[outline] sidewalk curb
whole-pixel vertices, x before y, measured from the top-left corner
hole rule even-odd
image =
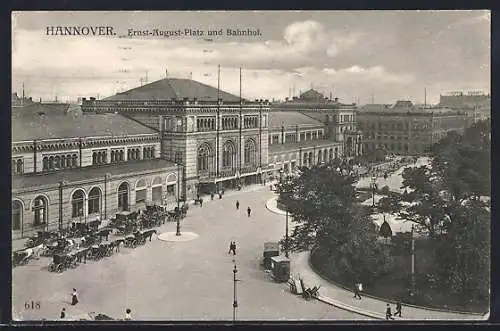
[[[271,204],[272,202],[277,200],[277,199],[276,195],[275,197],[271,198],[266,201],[266,207],[269,211],[274,213],[277,214],[282,215],[286,215],[286,212],[281,210],[276,207],[276,208],[271,206]]]
[[[317,298],[319,301],[341,309],[355,313],[361,315],[373,318],[380,320],[385,320],[386,318],[380,314],[364,310],[356,309],[358,308],[339,302],[341,301],[334,300],[328,297],[319,295]]]
[[[482,317],[488,320],[489,313],[485,314],[470,312],[457,311],[451,310],[447,310],[423,306],[419,306],[410,304],[402,303],[403,308],[404,306],[423,310],[440,312],[445,313],[453,313],[465,315]],[[311,261],[311,253],[310,251],[307,258],[309,266],[313,272],[332,285],[336,286],[352,293],[352,290],[343,285],[333,281],[328,278],[319,272],[317,270],[313,265]],[[386,299],[378,297],[365,293],[363,293],[363,296],[371,298],[377,300],[382,302],[380,303],[385,303],[389,302],[390,303],[395,304],[396,302],[390,299]]]

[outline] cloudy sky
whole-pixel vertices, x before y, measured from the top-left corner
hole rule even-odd
[[[27,95],[52,101],[56,96],[61,100],[92,96],[103,97],[138,86],[146,76],[149,82],[164,78],[166,69],[169,77],[189,78],[217,87],[217,65],[221,64],[221,89],[237,94],[239,90],[239,67],[243,68],[243,97],[276,99],[296,95],[312,87],[328,96],[332,93],[348,104],[357,99],[361,103],[393,103],[400,98],[423,103],[425,87],[428,102],[437,103],[440,93],[461,90],[490,92],[490,14],[486,11],[360,11],[338,12],[36,12],[13,13],[13,42],[12,46],[13,92],[21,92],[23,81]],[[116,36],[46,36],[47,26],[112,26]],[[162,37],[127,37],[129,30],[169,30],[200,29],[206,34],[202,37],[188,36],[166,38]],[[233,37],[224,34],[228,29],[260,29],[261,36],[252,37]],[[208,37],[206,31],[223,29],[224,35]]]

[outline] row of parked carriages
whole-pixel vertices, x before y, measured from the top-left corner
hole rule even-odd
[[[35,236],[27,240],[25,249],[13,252],[12,260],[13,266],[26,265],[31,259],[37,259],[41,256],[52,257],[52,261],[49,265],[49,271],[56,272],[62,272],[68,269],[75,268],[81,263],[86,263],[87,260],[98,260],[112,255],[120,250],[120,246],[134,248],[145,244],[147,240],[151,241],[153,234],[157,233],[156,228],[169,221],[175,221],[186,216],[188,208],[185,206],[169,211],[160,206],[148,206],[145,210],[138,212],[121,212],[105,226],[101,227],[102,223],[98,220],[85,223],[74,222],[70,228],[59,231],[41,231]]]

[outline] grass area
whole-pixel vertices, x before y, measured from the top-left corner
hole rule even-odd
[[[423,240],[416,242],[415,247],[416,294],[410,297],[411,262],[410,255],[408,250],[394,245],[392,249],[394,260],[394,267],[387,273],[377,279],[373,279],[369,284],[365,284],[364,289],[365,293],[391,301],[401,298],[402,302],[419,306],[425,306],[434,308],[481,313],[486,313],[489,309],[489,302],[487,299],[480,301],[474,301],[470,299],[470,296],[453,294],[449,291],[435,283],[432,278],[427,276],[435,270],[435,262],[433,258],[433,254],[434,246]],[[318,250],[311,255],[311,262],[316,270],[324,276],[336,283],[349,288],[353,286],[351,278],[346,278],[345,276],[325,267],[328,263],[325,263],[326,257]]]

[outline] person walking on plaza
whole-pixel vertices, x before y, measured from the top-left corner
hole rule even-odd
[[[214,194],[215,193],[211,192],[211,200],[214,200]]]
[[[394,314],[394,316],[398,316],[401,317],[401,313],[402,307],[401,301],[399,298],[396,303],[396,310]]]
[[[228,253],[229,255],[232,251],[234,256],[235,254],[236,256],[236,244],[233,240],[232,242],[231,240]]]
[[[252,216],[251,215],[251,208],[249,207],[248,206],[247,211],[248,217]]]
[[[238,200],[236,202],[236,209],[239,210],[239,206],[240,204]]]
[[[354,298],[362,299],[361,298],[360,292],[362,291],[362,284],[360,282],[356,282],[354,286]]]
[[[201,198],[199,198],[200,206],[201,208],[203,205],[203,199]]]
[[[124,320],[132,320],[131,311],[131,309],[127,308],[126,311],[125,315]]]
[[[62,310],[60,314],[60,319],[65,319],[66,313],[66,309],[64,308],[62,308]]]
[[[387,303],[386,308],[386,320],[393,320],[394,318],[392,316],[391,308],[389,303]]]
[[[73,288],[72,296],[72,300],[71,305],[76,305],[78,302],[78,294],[75,288]]]

